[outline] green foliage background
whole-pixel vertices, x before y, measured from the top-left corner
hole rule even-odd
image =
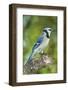
[[[34,16],[24,15],[23,18],[23,42],[24,40],[23,45],[23,57],[24,63],[26,63],[31,53],[32,48],[35,43],[40,35],[41,35],[43,28],[46,27],[52,28],[53,32],[51,34],[50,40],[49,44],[45,50],[46,53],[53,58],[53,60],[54,64],[47,66],[49,67],[43,68],[41,69],[36,72],[37,73],[42,73],[40,74],[45,73],[56,73],[57,71],[57,17],[55,16]]]

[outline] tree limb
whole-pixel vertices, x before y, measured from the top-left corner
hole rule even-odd
[[[34,59],[30,62],[32,63],[26,63],[23,68],[24,68],[23,71],[24,74],[34,74],[35,73],[36,75],[36,71],[44,67],[46,67],[52,64],[53,64],[53,62],[52,58],[47,55],[44,53],[42,55],[41,53],[41,58],[32,58]]]

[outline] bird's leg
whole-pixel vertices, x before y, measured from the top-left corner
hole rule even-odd
[[[41,54],[44,54],[44,51],[42,49]]]
[[[39,54],[42,55],[47,55],[47,53],[45,53],[42,49]]]
[[[44,54],[44,51],[42,50],[38,53],[42,55]]]

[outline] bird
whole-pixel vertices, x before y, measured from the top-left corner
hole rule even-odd
[[[29,57],[27,62],[30,63],[35,55],[39,53],[43,53],[43,50],[47,47],[49,42],[52,29],[48,27],[44,27],[46,28],[43,28],[42,33],[37,40],[32,49],[32,51]]]

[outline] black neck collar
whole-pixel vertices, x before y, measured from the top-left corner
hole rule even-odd
[[[47,38],[50,38],[49,34],[47,30],[43,30],[44,33],[45,31]]]

